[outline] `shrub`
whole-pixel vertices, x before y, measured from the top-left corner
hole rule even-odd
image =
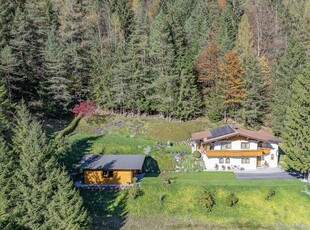
[[[239,200],[239,198],[234,194],[236,193],[231,193],[227,196],[226,200],[226,204],[231,207],[235,205],[236,205]]]
[[[222,166],[222,170],[225,170],[226,168],[223,164]]]
[[[200,158],[201,157],[201,153],[198,151],[194,151],[192,154],[192,156],[196,158]]]
[[[160,205],[162,205],[164,200],[166,196],[166,194],[165,194],[161,192],[160,192],[158,197]]]
[[[267,199],[265,200],[268,200],[272,198],[274,196],[275,196],[276,193],[274,189],[269,189],[265,198]]]
[[[170,177],[168,173],[166,172],[164,172],[160,174],[161,178],[163,182],[163,183],[168,185],[174,183],[174,178]]]
[[[246,170],[242,167],[239,169],[242,171]]]
[[[87,116],[92,116],[97,108],[97,106],[95,102],[91,101],[83,101],[85,102],[80,102],[80,103],[75,105],[72,110],[72,111],[76,116],[79,115],[82,117]]]
[[[213,211],[212,210],[213,207],[216,203],[215,199],[214,197],[209,190],[205,189],[201,195],[200,196],[199,202],[205,207],[207,212]]]
[[[231,170],[231,167],[229,166],[227,166],[227,170]]]
[[[138,197],[143,195],[144,193],[142,189],[139,184],[133,184],[128,190],[129,195],[132,199],[136,199]]]
[[[218,164],[215,164],[215,169],[218,170],[219,166]]]

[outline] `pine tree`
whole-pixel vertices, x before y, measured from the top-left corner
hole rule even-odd
[[[57,182],[56,191],[51,201],[47,207],[47,218],[46,225],[48,229],[77,229],[75,230],[84,229],[88,229],[90,224],[90,220],[86,211],[83,205],[83,201],[78,192],[74,187],[68,175],[65,171],[59,171],[57,178]]]
[[[305,63],[305,56],[303,48],[299,43],[297,39],[293,36],[290,40],[287,48],[285,51],[284,55],[281,59],[278,69],[276,71],[276,77],[273,83],[273,91],[274,91],[272,107],[272,118],[271,122],[273,131],[276,135],[281,135],[284,125],[287,104],[290,99],[291,91],[291,87],[294,80],[298,74],[302,73]]]
[[[282,134],[283,142],[283,149],[285,153],[285,161],[290,167],[307,175],[309,185],[310,183],[310,159],[309,155],[310,149],[310,132],[309,134],[310,126],[310,78],[309,71],[305,73],[300,75],[295,79],[292,87],[291,98],[288,106],[286,115],[285,124]]]
[[[263,118],[266,105],[266,99],[264,96],[265,84],[264,84],[262,75],[258,61],[254,58],[246,60],[244,64],[245,72],[246,93],[247,95],[246,100],[243,101],[242,106],[243,106],[242,115],[243,120],[246,126],[256,128],[263,124]]]
[[[44,104],[47,105],[47,110],[52,114],[61,114],[68,111],[68,106],[71,101],[71,96],[69,90],[70,81],[68,78],[68,74],[66,70],[66,65],[64,53],[63,49],[57,40],[55,33],[55,29],[52,29],[49,34],[44,54],[44,80],[42,83],[41,96],[42,94]]]
[[[7,113],[10,106],[7,93],[6,87],[1,78],[0,81],[0,134],[7,130],[8,130],[9,126],[9,121]]]

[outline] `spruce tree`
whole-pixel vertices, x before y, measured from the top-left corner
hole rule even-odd
[[[16,205],[14,212],[16,216],[17,223],[22,226],[32,229],[46,229],[45,220],[46,222],[46,208],[50,202],[55,189],[57,174],[55,167],[57,166],[55,158],[52,155],[50,145],[45,135],[42,131],[40,125],[34,121],[27,121],[31,123],[27,126],[27,136],[18,148],[15,144],[15,149],[19,149],[19,166],[14,175],[15,178],[14,183],[15,188],[14,193],[14,198]],[[27,115],[22,118],[27,120]]]
[[[70,81],[68,78],[68,74],[66,69],[66,65],[64,53],[63,49],[57,40],[55,33],[55,29],[52,29],[49,33],[48,39],[45,50],[44,55],[44,80],[41,85],[41,93],[42,99],[45,105],[47,105],[47,111],[51,114],[61,114],[68,111],[68,107],[71,101],[71,96],[69,91]]]
[[[8,43],[10,39],[10,29],[14,16],[14,12],[16,8],[16,4],[15,1],[1,1],[0,4],[0,49],[8,45]]]
[[[8,130],[9,126],[8,111],[8,110],[10,106],[7,93],[6,87],[4,83],[0,77],[0,134],[7,130]]]
[[[276,135],[281,135],[284,125],[284,123],[288,101],[290,100],[292,83],[298,74],[302,73],[305,66],[305,55],[303,47],[299,43],[296,37],[294,35],[289,41],[288,47],[286,49],[284,55],[281,59],[278,67],[276,71],[276,75],[273,83],[273,87],[274,95],[273,93],[272,114],[272,118],[271,122],[273,131]]]
[[[12,219],[13,215],[12,211],[13,207],[14,201],[12,198],[12,192],[14,189],[13,183],[14,179],[14,169],[16,169],[16,165],[14,163],[14,157],[7,144],[1,134],[0,135],[0,188],[1,186],[0,193],[0,227],[3,229],[10,229],[9,226],[13,223],[10,223]]]
[[[247,95],[246,100],[243,101],[242,106],[243,106],[242,113],[242,118],[246,126],[254,128],[259,128],[260,125],[262,125],[263,121],[264,112],[267,104],[266,99],[264,96],[265,85],[263,81],[263,78],[258,61],[254,58],[246,60],[244,64],[245,72],[245,81],[246,85],[245,86]]]
[[[310,131],[310,76],[309,72],[307,72],[298,76],[294,81],[292,88],[291,97],[289,104],[287,108],[286,116],[284,124],[285,124],[282,134],[283,142],[283,149],[285,153],[285,162],[292,168],[305,174],[308,179],[308,183],[310,184]]]
[[[24,90],[25,79],[20,73],[20,67],[19,63],[17,59],[14,55],[10,46],[6,46],[1,50],[0,57],[0,76],[2,77],[6,84],[8,93],[8,97],[11,103],[19,99],[24,95],[27,93]]]
[[[59,170],[57,177],[57,182],[56,191],[51,201],[47,207],[47,218],[46,225],[48,229],[77,229],[75,230],[84,229],[88,229],[90,223],[90,219],[83,205],[83,201],[78,192],[73,186],[72,182],[68,174],[63,170]]]

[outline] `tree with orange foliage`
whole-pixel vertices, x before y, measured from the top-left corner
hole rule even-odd
[[[203,91],[206,94],[210,93],[210,91],[215,90],[213,91],[217,92],[217,84],[219,72],[219,59],[220,51],[217,44],[216,40],[212,40],[209,44],[206,49],[202,51],[198,58],[196,62],[196,69],[198,72],[198,82],[202,83]]]
[[[237,53],[234,51],[230,51],[225,54],[224,62],[219,65],[221,82],[221,86],[223,90],[222,95],[223,102],[225,106],[228,113],[235,112],[240,108],[242,103],[245,99],[247,95],[246,94],[245,84],[244,79],[244,72],[239,62]]]

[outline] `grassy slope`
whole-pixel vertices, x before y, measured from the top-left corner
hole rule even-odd
[[[145,225],[152,227],[146,229],[163,227],[173,229],[189,226],[196,228],[211,226],[220,228],[227,227],[244,228],[248,229],[259,228],[306,228],[310,226],[310,205],[309,198],[300,191],[304,188],[304,184],[297,180],[249,181],[241,181],[236,179],[233,173],[225,172],[200,172],[202,173],[178,174],[169,174],[175,178],[175,183],[168,186],[163,184],[160,178],[156,177],[148,177],[144,178],[142,183],[144,195],[134,200],[127,196],[126,192],[122,191],[103,192],[83,191],[82,194],[85,200],[86,205],[95,217],[100,219],[100,216],[108,217],[113,219],[122,217],[121,224],[125,229],[130,229],[134,226]],[[214,195],[216,199],[216,204],[211,213],[206,213],[203,207],[199,204],[198,199],[204,188],[208,188]],[[231,192],[236,193],[240,200],[235,207],[228,207],[225,202],[226,197]],[[275,196],[269,200],[264,199],[270,187],[277,191]],[[112,221],[112,223],[108,223],[108,228],[117,229],[117,225]],[[157,219],[161,220],[161,224],[151,221],[153,214]],[[162,203],[159,198],[160,194],[165,196]],[[193,227],[188,221],[196,223]],[[107,226],[96,223],[98,228],[101,226]]]
[[[135,200],[127,196],[126,191],[115,191],[105,192],[81,191],[86,206],[94,219],[94,229],[118,229],[122,227],[126,229],[177,229],[184,228],[203,229],[207,227],[218,228],[284,228],[310,226],[310,205],[309,198],[301,190],[306,186],[297,180],[281,180],[263,181],[255,180],[251,181],[243,180],[237,180],[232,173],[224,172],[203,172],[199,173],[171,174],[175,179],[176,183],[168,187],[164,185],[159,177],[145,177],[142,184],[145,194]],[[208,128],[213,125],[203,120],[185,123],[171,122],[150,118],[140,119],[115,117],[105,121],[101,124],[91,125],[84,123],[78,129],[79,133],[70,137],[73,147],[72,156],[67,159],[67,163],[72,164],[77,163],[81,156],[88,153],[107,153],[116,154],[137,153],[142,154],[145,147],[150,146],[152,150],[157,140],[165,141],[169,140],[178,141],[187,139],[190,132]],[[212,212],[206,213],[197,200],[204,188],[210,189],[215,196],[217,203]],[[235,207],[227,207],[224,200],[229,192],[235,192],[240,199]],[[269,188],[273,188],[277,194],[270,200],[264,200]],[[166,151],[189,151],[189,146],[175,146]],[[95,135],[93,131],[97,126],[104,127],[105,135]],[[162,202],[158,201],[160,194],[165,196]],[[115,118],[120,126],[113,125]],[[136,126],[140,127],[137,131]]]

